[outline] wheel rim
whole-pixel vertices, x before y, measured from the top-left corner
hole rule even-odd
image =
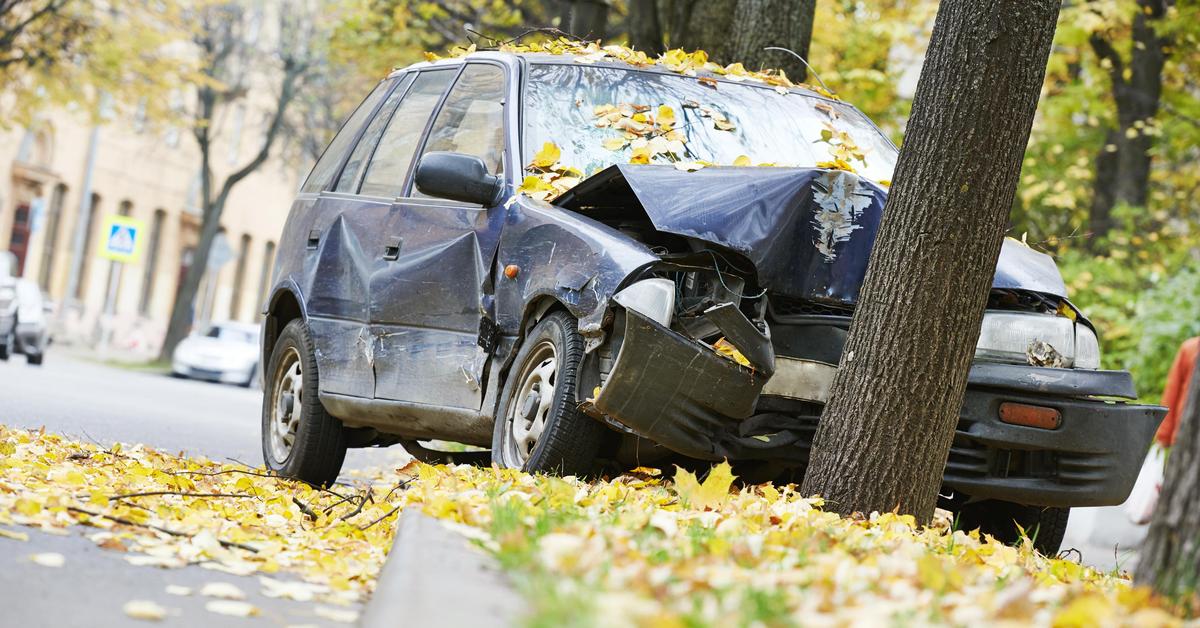
[[[554,403],[557,379],[558,363],[556,348],[551,340],[542,340],[533,348],[517,376],[517,385],[509,399],[504,416],[505,424],[501,461],[507,467],[523,467],[529,459],[544,431]]]
[[[303,369],[299,354],[295,348],[288,347],[276,370],[272,389],[272,400],[269,436],[270,453],[275,463],[282,464],[287,460],[294,446],[300,423],[302,412],[303,384]]]

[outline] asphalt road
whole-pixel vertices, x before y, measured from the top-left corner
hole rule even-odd
[[[43,367],[27,366],[20,356],[0,364],[0,423],[11,427],[40,428],[107,445],[115,441],[144,443],[166,451],[203,455],[219,461],[229,458],[255,465],[263,461],[259,442],[261,392],[254,390],[180,379],[97,364],[51,350]],[[95,530],[81,527],[68,536],[50,535],[19,526],[9,528],[27,533],[31,539],[25,543],[0,537],[0,627],[146,626],[146,622],[128,618],[121,609],[130,599],[152,600],[174,612],[164,624],[172,626],[258,625],[263,626],[307,625],[334,626],[314,613],[315,604],[265,598],[255,577],[233,576],[195,566],[168,570],[128,565],[119,553],[100,549],[82,535]],[[263,613],[251,619],[215,615],[203,609],[206,598],[173,596],[164,591],[168,583],[196,588],[213,581],[234,582]],[[399,447],[350,451],[347,457],[347,469],[404,463],[408,456]],[[43,567],[28,560],[31,553],[62,553],[67,560],[62,568]]]

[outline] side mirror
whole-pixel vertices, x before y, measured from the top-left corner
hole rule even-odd
[[[426,195],[491,207],[498,203],[503,189],[503,179],[499,176],[490,174],[482,160],[475,156],[450,152],[431,152],[424,155],[418,164],[415,176],[415,183],[418,190]]]

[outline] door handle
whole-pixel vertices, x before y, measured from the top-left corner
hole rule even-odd
[[[384,247],[384,253],[383,258],[384,260],[393,261],[397,260],[399,256],[402,244],[402,238],[397,237],[392,239],[392,242]]]
[[[316,249],[318,246],[320,238],[320,230],[314,229],[309,232],[307,241],[307,245],[306,245],[308,249]]]

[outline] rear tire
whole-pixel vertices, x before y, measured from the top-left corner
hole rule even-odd
[[[263,398],[262,425],[262,444],[266,467],[282,476],[298,479],[317,486],[331,485],[340,472],[346,453],[346,438],[342,422],[326,412],[318,397],[319,382],[313,342],[305,321],[297,319],[288,323],[278,338],[269,361],[267,385]]]
[[[38,366],[42,365],[44,356],[43,352],[36,354],[26,354],[26,360],[29,365],[33,365]]]
[[[6,342],[7,343],[0,343],[0,361],[7,361],[10,356],[10,344]]]
[[[576,405],[576,384],[584,353],[584,342],[577,329],[577,321],[567,313],[559,311],[550,314],[537,324],[524,340],[505,381],[498,408],[493,437],[492,461],[501,467],[520,468],[526,471],[566,475],[587,475],[593,471],[607,430],[601,423],[581,412]]]
[[[1070,508],[1031,506],[996,500],[987,500],[964,505],[958,513],[958,528],[967,531],[978,528],[981,533],[989,534],[1005,544],[1016,544],[1020,539],[1020,529],[1024,529],[1026,535],[1033,540],[1034,547],[1044,555],[1053,556],[1058,553],[1065,534]]]

